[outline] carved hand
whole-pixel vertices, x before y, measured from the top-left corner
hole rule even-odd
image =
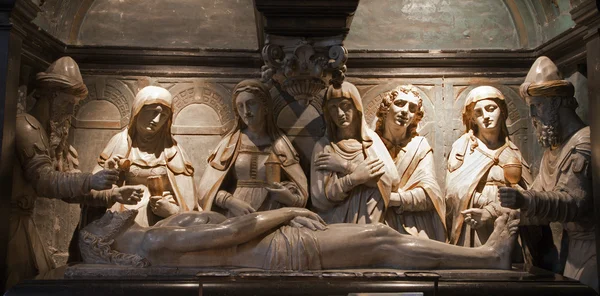
[[[527,205],[525,197],[521,191],[517,189],[509,187],[500,187],[498,193],[501,206],[512,209],[523,209]]]
[[[343,173],[349,173],[349,162],[341,158],[338,154],[334,154],[323,152],[318,154],[315,164],[317,170],[326,170],[334,172]]]
[[[137,185],[133,186],[129,185],[128,186],[116,187],[111,191],[111,197],[112,201],[117,202],[124,204],[134,205],[138,203],[141,199],[144,193],[145,189],[143,185]]]
[[[484,209],[476,208],[471,208],[461,212],[465,217],[465,218],[464,222],[470,225],[473,229],[478,229],[492,219],[490,212]]]
[[[376,159],[372,159],[370,160],[366,160],[360,163],[356,168],[350,175],[353,184],[363,184],[372,181],[376,182],[385,173],[384,164],[382,160]]]
[[[299,228],[306,227],[314,231],[327,229],[327,227],[321,219],[321,221],[306,217],[294,217],[289,223],[290,226]]]
[[[326,225],[325,221],[317,214],[307,209],[303,208],[287,208],[292,211],[292,215],[296,218],[299,217],[303,217],[311,220],[316,221],[324,225]]]
[[[296,202],[298,199],[296,195],[292,192],[288,186],[284,186],[283,184],[276,182],[275,182],[270,185],[272,187],[266,187],[267,190],[272,194],[273,198],[279,202],[288,206],[293,206]]]
[[[162,196],[151,196],[150,201],[148,205],[151,208],[152,212],[158,216],[165,218],[178,213],[179,212],[179,208],[176,204],[174,199],[172,195],[169,191],[165,191]]]
[[[256,210],[249,204],[239,199],[232,197],[230,197],[225,201],[225,205],[227,209],[228,209],[233,216],[240,216],[256,212]]]
[[[118,181],[119,177],[119,173],[117,170],[111,169],[110,170],[104,169],[92,175],[90,182],[91,189],[99,191],[109,189],[113,187],[111,186]]]

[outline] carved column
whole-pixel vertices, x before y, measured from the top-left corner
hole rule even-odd
[[[29,0],[1,0],[0,5],[0,131],[1,148],[0,153],[0,266],[0,291],[4,291],[6,258],[8,235],[8,220],[12,190],[12,177],[15,160],[15,127],[17,111],[22,48],[24,39],[27,34],[23,29],[22,24],[31,22],[39,10],[37,6]]]
[[[600,108],[600,6],[600,2],[595,0],[573,1],[570,2],[574,7],[571,11],[572,18],[577,24],[588,28],[588,33],[584,38],[586,43],[587,59],[588,94],[589,98],[589,121],[591,132],[592,158],[593,178],[594,205],[594,209],[596,232],[596,252],[600,255],[600,117],[596,114]],[[597,257],[598,263],[600,267],[600,257]]]
[[[262,55],[265,65],[262,69],[262,77],[264,81],[272,82],[278,85],[279,89],[289,94],[306,105],[321,91],[327,87],[331,80],[343,81],[346,68],[345,64],[348,57],[348,52],[343,46],[343,42],[349,30],[353,15],[358,5],[358,0],[341,0],[319,1],[313,0],[295,1],[255,0],[255,5],[266,21],[259,23],[264,24],[265,44],[262,50]]]

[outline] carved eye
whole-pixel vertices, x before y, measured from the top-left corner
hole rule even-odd
[[[417,104],[413,103],[410,103],[409,106],[409,110],[411,113],[415,113],[416,112],[418,108]]]
[[[495,111],[497,108],[497,106],[493,105],[490,105],[486,106],[486,111],[491,112]]]
[[[406,100],[398,99],[400,100],[396,100],[394,103],[396,106],[401,107],[405,106],[407,102]]]
[[[350,109],[351,108],[351,104],[349,102],[343,101],[345,102],[341,102],[339,106],[341,109],[345,111]]]

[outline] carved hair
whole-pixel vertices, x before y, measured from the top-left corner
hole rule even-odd
[[[418,99],[418,107],[414,117],[413,121],[407,128],[407,133],[408,139],[412,139],[413,137],[418,136],[417,128],[419,123],[422,119],[424,115],[422,100],[418,88],[412,85],[402,85],[394,89],[383,94],[382,100],[376,113],[377,119],[375,131],[380,135],[384,135],[385,123],[385,119],[390,108],[394,101],[401,92],[405,94],[411,95]]]
[[[107,213],[100,219],[93,222],[80,231],[79,244],[82,257],[84,262],[95,264],[112,264],[139,267],[146,267],[150,265],[149,261],[143,257],[136,254],[129,254],[118,252],[111,247],[116,236],[132,225],[137,213],[136,209],[127,211]],[[107,223],[108,215],[112,216]],[[94,228],[99,231],[93,231]]]

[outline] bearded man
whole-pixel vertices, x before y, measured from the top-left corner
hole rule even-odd
[[[134,203],[141,197],[142,189],[134,187],[111,188],[118,179],[118,172],[114,170],[102,170],[95,174],[81,173],[78,169],[77,151],[68,143],[68,133],[73,110],[78,101],[86,97],[88,92],[75,61],[69,57],[64,57],[51,64],[47,71],[36,75],[38,100],[31,114],[19,114],[16,119],[16,153],[20,164],[15,166],[14,182],[11,203],[11,213],[9,219],[9,238],[7,254],[7,280],[6,287],[9,288],[20,281],[47,272],[55,266],[37,230],[32,216],[36,199],[40,196],[59,199],[69,203],[78,203],[108,206],[115,202]],[[50,131],[49,139],[46,130]]]
[[[530,223],[542,224],[550,222],[561,222],[568,238],[568,247],[564,275],[579,280],[598,291],[598,285],[593,207],[590,130],[575,113],[577,103],[574,97],[574,86],[568,81],[564,80],[554,63],[548,58],[542,56],[535,61],[520,89],[521,95],[526,101],[530,109],[530,115],[537,133],[539,143],[546,149],[541,160],[540,171],[529,190],[518,190],[506,187],[500,189],[499,196],[502,206],[514,209],[520,209]]]

